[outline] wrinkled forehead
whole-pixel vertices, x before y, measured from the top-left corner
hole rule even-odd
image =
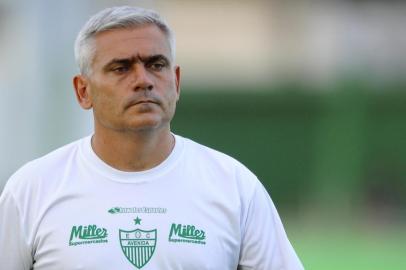
[[[98,33],[94,37],[92,41],[94,50],[93,57],[92,66],[102,65],[115,58],[147,57],[154,55],[165,55],[172,63],[170,48],[170,44],[166,35],[161,29],[154,25],[146,25],[137,27],[108,30]]]

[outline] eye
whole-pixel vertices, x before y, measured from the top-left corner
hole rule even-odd
[[[160,71],[167,66],[166,65],[166,64],[161,61],[159,62],[155,62],[149,65],[148,64],[148,68],[152,69],[154,71]]]
[[[129,71],[129,67],[127,66],[119,66],[112,69],[112,71],[116,73],[121,74],[126,72]]]

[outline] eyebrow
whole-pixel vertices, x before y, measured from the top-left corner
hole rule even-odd
[[[157,61],[162,60],[166,62],[166,65],[170,63],[169,59],[165,56],[161,54],[156,54],[158,55],[153,55],[145,57],[142,57],[138,55],[137,57],[123,58],[115,58],[111,60],[105,65],[104,64],[103,70],[107,70],[113,65],[131,65],[138,62],[139,61],[143,63],[148,64],[153,63]]]

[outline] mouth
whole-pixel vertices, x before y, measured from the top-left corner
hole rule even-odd
[[[143,104],[147,104],[152,103],[153,104],[157,104],[157,102],[150,100],[141,100],[139,101],[134,103],[133,105]]]
[[[155,100],[151,99],[142,99],[138,100],[135,100],[129,103],[127,107],[126,105],[126,109],[127,109],[134,106],[148,104],[152,104],[159,105],[159,102]]]

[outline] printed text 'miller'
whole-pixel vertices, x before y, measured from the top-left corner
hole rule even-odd
[[[195,226],[191,225],[173,224],[172,224],[169,236],[170,239],[175,236],[180,237],[186,239],[200,240],[204,240],[205,238],[205,232],[202,230],[196,230]]]
[[[86,226],[73,226],[72,229],[70,239],[71,242],[74,238],[77,239],[86,239],[84,240],[91,239],[101,239],[107,237],[107,230],[104,228],[99,228],[95,225],[90,225]]]

